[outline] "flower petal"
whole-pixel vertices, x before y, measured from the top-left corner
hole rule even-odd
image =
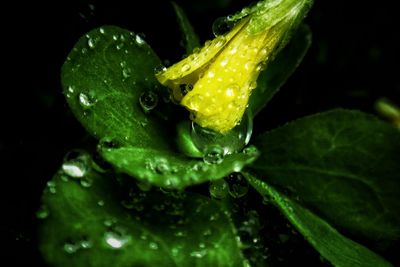
[[[235,127],[241,119],[246,108],[251,91],[256,87],[256,82],[258,75],[262,69],[262,65],[273,51],[280,40],[278,31],[272,29],[255,34],[249,33],[244,27],[226,46],[209,67],[201,78],[196,82],[194,88],[182,100],[181,104],[194,113],[194,121],[201,126],[223,133],[224,133]]]

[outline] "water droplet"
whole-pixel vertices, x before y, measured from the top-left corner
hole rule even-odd
[[[180,84],[179,86],[182,96],[184,96],[190,91],[193,89],[193,85],[189,84]]]
[[[200,258],[202,258],[207,254],[207,250],[201,250],[197,251],[192,251],[190,254],[191,257]]]
[[[176,257],[179,253],[180,252],[180,248],[178,247],[173,247],[171,250],[171,252],[172,256]]]
[[[146,43],[144,39],[144,35],[142,34],[136,34],[135,40],[138,45],[142,45]]]
[[[93,182],[93,180],[91,178],[87,177],[80,179],[80,183],[82,187],[88,188],[92,186]]]
[[[252,132],[252,118],[248,111],[246,112],[243,117],[241,121],[232,130],[225,134],[221,134],[200,126],[194,122],[192,122],[191,131],[191,138],[193,143],[197,148],[201,152],[205,153],[206,148],[211,145],[217,145],[223,148],[225,154],[231,154],[240,151],[250,140]],[[226,92],[233,95],[237,94],[234,87],[228,87],[227,89],[232,91]]]
[[[197,162],[194,166],[193,164],[192,170],[198,172],[196,171],[203,172],[207,171],[209,167],[206,163],[202,162]]]
[[[132,237],[127,234],[125,229],[120,227],[116,227],[116,228],[110,231],[105,232],[104,235],[104,239],[107,245],[114,249],[119,249],[123,247],[128,243],[130,242],[131,238]]]
[[[177,233],[176,231],[174,235],[177,237],[186,237],[187,235],[188,234],[184,231],[177,231]]]
[[[144,91],[139,98],[139,103],[142,108],[144,112],[148,112],[152,110],[157,106],[158,102],[158,95],[155,93],[151,91]]]
[[[221,179],[214,181],[210,182],[209,189],[210,195],[214,198],[218,199],[222,199],[226,197],[228,193],[228,186],[227,182],[223,179]]]
[[[181,69],[182,72],[186,72],[190,70],[191,69],[191,65],[189,64],[184,64]]]
[[[118,142],[113,139],[114,138],[109,137],[105,137],[101,139],[100,140],[98,146],[99,151],[104,150],[102,149],[106,150],[116,148],[120,147],[119,146]]]
[[[247,194],[247,193],[249,189],[249,185],[247,181],[244,176],[240,173],[239,172],[235,172],[235,173],[230,174],[226,179],[229,185],[229,194],[234,198],[238,198],[242,197]]]
[[[212,233],[211,229],[207,229],[203,232],[203,236],[210,236]]]
[[[79,243],[80,247],[83,249],[88,249],[92,247],[93,245],[92,241],[88,240],[81,240]]]
[[[125,78],[125,79],[130,77],[132,72],[130,68],[123,68],[122,71],[123,78]]]
[[[249,146],[245,148],[244,148],[242,152],[245,154],[249,155],[250,156],[257,156],[259,153],[258,149],[253,145]]]
[[[49,215],[49,211],[46,205],[42,205],[36,213],[36,217],[39,219],[46,219]]]
[[[79,97],[79,102],[80,106],[84,109],[88,109],[92,107],[95,103],[95,102],[91,97],[86,94],[81,92],[78,97]]]
[[[156,158],[154,162],[154,169],[157,173],[162,174],[166,174],[170,172],[170,168],[167,159],[163,158]]]
[[[53,181],[48,181],[47,184],[47,188],[50,193],[55,194],[57,192],[56,187],[56,183]]]
[[[217,19],[216,19],[212,26],[213,35],[217,37],[226,33],[229,32],[234,24],[232,21],[228,20],[229,19],[225,17],[221,17]]]
[[[105,204],[106,203],[102,200],[100,200],[97,202],[98,206],[99,206],[103,207]]]
[[[206,148],[203,159],[204,162],[208,164],[219,164],[223,162],[225,154],[224,150],[221,146],[215,145]]]
[[[149,248],[153,250],[157,250],[158,248],[158,244],[154,242],[150,242],[149,244]]]
[[[83,150],[73,150],[69,152],[68,152],[64,158],[64,161],[62,165],[62,169],[65,174],[72,178],[80,178],[84,177],[87,173],[89,171],[91,162],[91,158],[89,154]]]
[[[69,254],[74,254],[79,248],[80,247],[75,244],[69,243],[65,243],[63,247],[64,251]]]
[[[167,69],[164,65],[160,64],[161,65],[156,66],[154,70],[154,72],[155,74],[159,74],[165,72]]]
[[[68,88],[68,92],[72,94],[73,92],[74,94],[74,87],[73,86],[69,86]]]
[[[99,30],[99,31],[101,34],[105,34],[105,29],[101,27]]]
[[[91,47],[91,49],[95,48],[96,43],[96,39],[92,38],[89,38],[87,42],[87,43],[90,49]]]

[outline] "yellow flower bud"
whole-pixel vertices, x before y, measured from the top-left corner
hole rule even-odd
[[[298,25],[300,14],[304,14],[304,7],[309,6],[310,0],[270,0],[261,2],[250,9],[245,9],[230,19],[238,21],[231,31],[210,41],[206,42],[205,46],[169,68],[165,71],[156,74],[157,79],[164,85],[172,89],[173,99],[191,111],[193,120],[201,126],[223,134],[235,127],[242,117],[246,109],[251,92],[256,86],[256,81],[261,70],[283,45],[287,41],[289,32]]]

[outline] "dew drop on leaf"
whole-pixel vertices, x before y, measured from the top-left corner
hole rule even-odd
[[[142,34],[136,34],[135,39],[135,40],[138,45],[142,45],[146,43]]]
[[[93,182],[93,180],[91,178],[87,177],[80,179],[80,183],[82,187],[88,188],[92,186]]]
[[[49,214],[49,211],[47,207],[48,206],[42,205],[36,213],[36,218],[40,219],[44,219],[48,218]]]
[[[78,251],[79,248],[80,247],[75,244],[67,242],[63,246],[64,251],[68,254],[73,254]]]
[[[53,181],[48,181],[47,184],[47,188],[50,193],[55,194],[57,191],[56,187],[56,183]]]
[[[222,199],[226,197],[228,193],[228,186],[227,182],[223,179],[221,179],[214,181],[210,182],[209,187],[209,192],[212,197],[218,199]]]
[[[189,256],[197,258],[202,258],[207,254],[207,250],[203,249],[205,250],[193,251],[189,254],[191,255]]]
[[[118,227],[112,230],[104,232],[104,240],[108,246],[114,249],[118,249],[123,248],[126,244],[130,242],[131,238],[126,232],[127,231],[123,228]]]
[[[214,145],[206,148],[203,159],[204,162],[208,164],[219,164],[223,162],[225,154],[224,150],[221,146],[215,145]]]
[[[149,244],[149,248],[153,250],[157,250],[158,248],[158,244],[154,242],[150,242]]]
[[[79,102],[80,106],[84,109],[89,109],[94,105],[96,101],[91,97],[88,95],[84,93],[80,93],[78,97],[79,98]]]
[[[62,166],[62,171],[67,175],[72,178],[81,178],[85,176],[89,170],[90,169],[91,159],[90,155],[85,151],[83,150],[73,150],[69,152],[68,152],[64,158],[64,160]]]
[[[228,183],[229,187],[229,194],[234,198],[240,198],[246,195],[249,189],[249,185],[247,181],[242,174],[238,172],[234,172],[225,178]]]
[[[146,112],[146,113],[152,110],[157,106],[158,102],[158,95],[155,93],[151,91],[146,91],[142,93],[139,98],[139,103],[144,112]]]
[[[244,148],[242,152],[245,154],[246,154],[250,156],[254,156],[258,154],[259,154],[259,152],[257,148],[253,145],[249,146],[245,148]]]
[[[159,174],[166,174],[170,172],[170,169],[168,161],[164,158],[156,158],[154,162],[154,170]]]

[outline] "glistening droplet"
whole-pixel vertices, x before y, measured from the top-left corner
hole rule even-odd
[[[139,99],[139,103],[144,112],[146,112],[146,113],[152,110],[157,106],[158,102],[158,95],[155,93],[151,91],[145,91],[140,95]]]
[[[205,163],[210,164],[219,164],[223,162],[225,154],[224,150],[221,146],[215,145],[214,145],[206,148],[203,159]]]
[[[62,169],[65,174],[72,178],[80,178],[84,177],[89,170],[90,169],[91,159],[90,155],[85,151],[84,150],[80,150],[76,149],[78,150],[73,150],[67,153],[65,157],[64,156],[64,161],[62,165]]]

